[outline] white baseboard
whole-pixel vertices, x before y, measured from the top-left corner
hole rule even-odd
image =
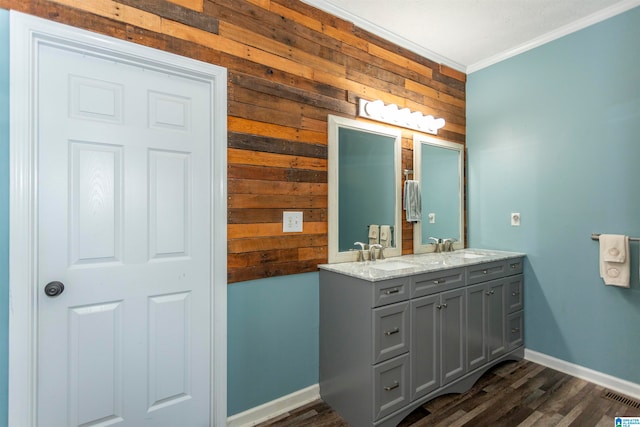
[[[319,384],[313,385],[277,399],[232,416],[227,419],[227,427],[244,427],[253,426],[311,402],[320,398],[319,391]]]
[[[606,374],[559,359],[531,350],[525,349],[524,357],[528,360],[585,380],[591,382],[636,399],[640,399],[640,385]]]

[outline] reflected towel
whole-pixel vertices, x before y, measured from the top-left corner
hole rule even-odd
[[[391,243],[391,227],[388,225],[381,225],[380,228],[380,244],[385,248],[389,247]]]
[[[417,222],[421,220],[421,200],[419,182],[414,180],[406,180],[404,184],[404,199],[403,206],[406,212],[406,220],[409,222]]]
[[[372,223],[369,227],[369,231],[368,236],[369,240],[369,244],[378,244],[379,242],[379,226]]]
[[[627,255],[629,252],[629,236],[600,234],[599,238],[600,246],[600,275],[603,279],[606,285],[613,285],[630,288],[630,261]]]

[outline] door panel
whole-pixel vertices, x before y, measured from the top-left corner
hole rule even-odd
[[[79,425],[210,425],[211,297],[211,187],[211,91],[208,83],[125,61],[120,61],[52,45],[41,45],[39,54],[38,95],[38,278],[42,286],[53,279],[65,283],[65,292],[54,298],[38,293],[38,422],[44,426]]]

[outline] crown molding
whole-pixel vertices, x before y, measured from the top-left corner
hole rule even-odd
[[[490,66],[502,61],[538,47],[608,19],[632,9],[636,7],[640,6],[640,0],[623,0],[623,1],[559,28],[512,48],[477,62],[466,67],[466,73],[469,74]]]

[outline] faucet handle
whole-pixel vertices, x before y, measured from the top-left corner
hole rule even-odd
[[[429,237],[429,239],[434,241],[433,243],[435,246],[435,252],[437,253],[441,251],[442,242],[443,242],[441,238]]]

